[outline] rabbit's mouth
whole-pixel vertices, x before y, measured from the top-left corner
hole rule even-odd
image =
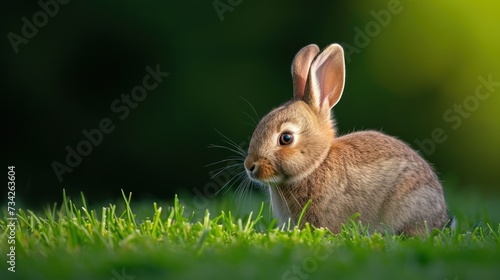
[[[274,185],[278,185],[282,184],[284,180],[283,176],[279,175],[277,175],[265,178],[259,178],[257,177],[247,170],[247,174],[250,179],[261,184],[272,186]]]
[[[268,185],[279,184],[283,182],[284,178],[282,175],[278,174],[274,169],[271,164],[270,164],[265,161],[261,161],[251,164],[245,164],[245,168],[247,175],[250,179],[259,183]]]

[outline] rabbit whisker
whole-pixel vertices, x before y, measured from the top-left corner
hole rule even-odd
[[[303,209],[303,208],[296,197],[291,190],[289,193],[292,197],[296,203],[298,207],[299,210]]]
[[[242,152],[244,151],[233,149],[235,148],[232,148],[224,146],[211,144],[210,146],[209,144],[209,148],[216,148],[225,149],[235,153],[243,157],[246,157],[245,153]]]
[[[229,157],[229,158],[218,161],[205,165],[205,167],[207,167],[218,164],[226,162],[237,161],[243,162],[245,160],[240,157],[232,156],[234,157]]]
[[[249,125],[251,127],[255,128],[256,124],[254,124],[247,122],[243,122],[243,124]]]
[[[246,155],[246,151],[239,145],[234,141],[232,140],[228,137],[220,132],[216,129],[216,132],[224,138],[224,142],[225,142],[231,146],[242,152]]]
[[[230,171],[233,169],[236,170],[240,169],[237,167],[241,167],[241,164],[234,164],[226,166],[216,169],[213,171],[211,172],[216,172],[209,178],[212,179],[214,178],[223,172],[226,171],[230,174],[234,173]]]
[[[241,100],[242,99],[250,106],[254,113],[257,120],[260,119],[253,105],[246,99],[240,96]],[[256,124],[258,123],[254,121]],[[250,119],[254,120],[253,118]]]
[[[249,191],[249,186],[248,181],[245,180],[239,188],[238,197],[239,195],[238,201],[240,201],[241,208],[241,210],[242,212],[245,207],[246,203],[247,194]],[[244,202],[241,203],[241,200],[242,201]]]
[[[230,186],[231,186],[237,181],[239,177],[237,176],[235,176],[231,178],[214,194],[217,195],[223,190],[227,187],[226,191],[223,193],[226,194],[228,190],[229,192]]]
[[[285,207],[286,205],[286,210],[287,210],[289,215],[287,216],[291,216],[292,214],[292,213],[289,206],[287,201],[284,195],[283,191],[280,186],[276,184],[274,187],[276,187],[278,191],[278,193],[281,199],[284,203]]]

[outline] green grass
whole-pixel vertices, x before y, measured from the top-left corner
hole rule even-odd
[[[123,203],[108,205],[91,210],[83,197],[73,201],[64,195],[61,207],[55,205],[42,213],[35,213],[29,210],[19,210],[16,234],[16,273],[7,271],[6,259],[8,229],[6,217],[0,221],[1,239],[0,248],[4,259],[0,279],[193,279],[500,279],[500,223],[492,221],[498,218],[498,200],[489,200],[491,207],[487,216],[479,210],[472,212],[458,211],[459,226],[457,230],[432,230],[424,238],[411,238],[402,236],[371,234],[360,224],[351,221],[340,234],[333,234],[324,229],[313,229],[307,223],[303,229],[292,228],[278,229],[269,217],[268,205],[263,203],[252,204],[255,211],[238,219],[232,213],[218,210],[190,212],[177,199],[170,205],[143,202],[136,206],[129,196],[123,195]],[[466,201],[474,203],[474,197],[461,195],[452,200],[456,209]],[[478,225],[479,217],[484,218]]]

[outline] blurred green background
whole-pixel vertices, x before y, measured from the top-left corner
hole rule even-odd
[[[252,109],[241,97],[249,101],[261,117],[271,109],[291,98],[290,64],[295,53],[306,44],[315,43],[322,47],[334,42],[343,44],[348,56],[346,85],[343,98],[334,110],[341,134],[360,129],[375,129],[397,136],[419,150],[435,167],[443,181],[452,181],[458,189],[473,189],[483,192],[498,190],[500,183],[500,85],[500,37],[498,32],[500,3],[492,0],[464,1],[351,1],[347,2],[321,1],[256,2],[252,1],[70,1],[64,5],[54,1],[43,1],[57,6],[57,11],[45,17],[39,13],[44,9],[35,1],[9,1],[1,10],[1,54],[2,110],[4,127],[3,166],[16,165],[18,199],[38,205],[60,200],[63,187],[71,194],[83,191],[89,199],[99,200],[118,196],[120,189],[134,192],[134,197],[170,197],[176,192],[213,197],[214,181],[208,173],[217,167],[207,165],[230,155],[222,150],[208,149],[207,145],[224,143],[215,128],[238,143],[247,142],[253,130],[245,113],[252,114]],[[85,137],[81,131],[96,129],[103,118],[109,118],[115,127],[72,172],[63,174],[61,183],[50,165],[55,161],[65,164],[66,145],[75,148]],[[122,120],[111,108],[111,104],[143,81],[147,65],[154,69],[156,65],[169,75]],[[40,25],[34,35],[13,47],[12,34],[23,36],[24,18]],[[494,83],[476,93],[477,87],[482,84],[479,77]]]

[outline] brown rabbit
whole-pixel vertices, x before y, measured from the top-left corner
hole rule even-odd
[[[442,187],[436,175],[427,162],[406,144],[397,139],[375,131],[361,131],[338,137],[330,112],[340,99],[344,88],[345,70],[343,48],[337,44],[331,44],[321,52],[316,45],[309,45],[297,52],[292,65],[294,99],[273,110],[260,121],[253,134],[244,165],[249,178],[268,187],[273,211],[280,223],[286,223],[289,219],[293,222],[297,221],[302,210],[308,201],[313,200],[304,216],[304,220],[317,227],[325,227],[336,233],[354,214],[359,213],[360,222],[379,232],[405,233],[409,235],[423,235],[427,229],[442,228],[447,222],[447,210]]]

